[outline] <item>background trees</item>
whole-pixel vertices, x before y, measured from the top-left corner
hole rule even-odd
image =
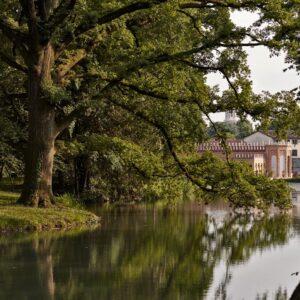
[[[222,132],[225,134],[227,134],[227,138],[233,138],[242,139],[245,137],[249,135],[253,132],[253,127],[252,123],[248,120],[240,120],[236,123],[215,122],[213,127],[211,124],[208,128],[208,132],[209,137],[217,137],[218,133]]]

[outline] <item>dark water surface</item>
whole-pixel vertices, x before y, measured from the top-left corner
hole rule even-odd
[[[190,205],[172,213],[152,208],[126,209],[100,212],[103,218],[102,227],[88,232],[57,233],[13,236],[7,237],[0,236],[0,299],[111,299],[247,299],[289,299],[300,280],[300,275],[290,276],[293,272],[300,271],[300,210],[295,209],[292,216],[275,216],[257,219],[243,216],[239,217],[230,215],[222,206],[203,209],[194,205]]]

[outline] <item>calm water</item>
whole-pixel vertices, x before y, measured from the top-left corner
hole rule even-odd
[[[103,213],[103,227],[87,232],[60,233],[7,237],[0,237],[0,299],[124,299],[276,299],[288,299],[300,280],[300,276],[291,276],[291,272],[300,271],[300,210],[295,209],[292,216],[276,216],[257,219],[232,216],[222,206],[204,209],[191,205],[170,214],[161,210],[148,209],[130,210],[116,210]]]

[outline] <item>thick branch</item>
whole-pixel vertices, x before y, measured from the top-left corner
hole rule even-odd
[[[27,54],[28,56],[27,50],[25,45],[28,45],[29,41],[29,36],[2,19],[0,19],[0,29],[5,36],[12,42],[14,46],[16,46],[19,50],[22,56],[26,61],[27,59]]]
[[[6,96],[9,98],[25,99],[29,96],[28,95],[27,93],[8,93],[4,90],[6,89],[3,89]]]
[[[2,19],[0,19],[0,28],[4,35],[9,39],[14,42],[17,40],[24,42],[25,42],[28,36],[24,33],[10,24],[6,21]]]
[[[26,71],[28,71],[26,67],[21,65],[22,64],[17,63],[14,59],[1,52],[0,53],[0,59],[8,65],[13,68],[23,72],[26,73],[28,72]]]
[[[73,9],[76,3],[76,0],[65,0],[60,3],[60,4],[54,11],[53,13],[47,22],[45,26],[46,31],[48,31],[50,37],[57,27],[61,27],[67,17],[69,16]]]
[[[197,179],[192,176],[185,165],[180,159],[178,156],[171,139],[169,136],[168,132],[166,130],[160,123],[144,114],[143,112],[134,110],[134,109],[127,105],[123,103],[121,103],[111,98],[107,99],[106,97],[105,99],[117,106],[123,109],[131,114],[136,117],[147,123],[158,130],[164,138],[170,153],[176,163],[178,167],[187,179],[188,179],[194,184],[204,191],[211,192],[211,189],[208,188],[200,184],[200,183]]]
[[[190,67],[196,68],[202,71],[219,71],[224,68],[221,66],[214,65],[208,66],[201,65],[197,63],[193,63],[193,62],[182,59],[177,60],[177,61],[186,65]]]
[[[252,115],[252,112],[244,107],[244,106],[241,100],[240,99],[239,94],[236,88],[230,79],[226,72],[225,68],[221,66],[217,66],[213,67],[208,67],[214,70],[219,72],[223,75],[229,86],[232,90],[234,93],[235,97],[239,103],[240,108],[246,113],[250,115]],[[190,66],[191,67],[198,69],[203,70],[203,66],[198,65],[198,64],[192,62],[180,60],[182,62]]]
[[[163,100],[169,100],[169,98],[165,95],[159,94],[150,90],[144,90],[140,88],[137,86],[130,84],[120,83],[120,86],[123,86],[132,90],[138,93],[139,94],[146,96]]]
[[[104,92],[109,89],[117,85],[124,79],[140,69],[152,66],[158,64],[173,61],[179,61],[185,57],[191,56],[202,51],[217,47],[227,47],[232,48],[236,47],[257,46],[262,44],[260,43],[236,43],[238,44],[231,43],[227,44],[223,43],[219,43],[215,41],[211,41],[211,42],[201,46],[193,48],[189,50],[176,53],[172,54],[164,54],[157,56],[147,58],[136,63],[131,66],[126,70],[121,73],[118,77],[111,81],[103,88],[101,92]],[[213,69],[213,67],[208,67],[202,66],[203,69]]]
[[[207,113],[202,110],[202,111],[209,121],[211,125],[212,125],[217,136],[220,140],[225,153],[225,156],[227,164],[231,169],[232,165],[232,164],[229,159],[229,155],[231,151],[231,150],[228,146],[226,142],[226,137],[225,137],[221,134],[220,133],[215,123],[213,122],[208,113]],[[231,171],[231,175],[233,176],[233,174]],[[201,109],[200,105],[199,108]]]
[[[191,21],[195,30],[201,35],[202,35],[202,33],[197,24],[197,19],[190,14],[183,10],[179,10],[181,9],[177,10],[179,12],[183,14],[189,18],[190,18]]]
[[[85,49],[78,49],[75,54],[69,58],[68,58],[67,62],[64,63],[59,66],[58,67],[57,73],[56,76],[56,80],[57,82],[61,82],[61,81],[66,74],[80,61],[84,58],[85,58],[87,54],[87,50]]]
[[[213,48],[222,47],[226,48],[247,47],[259,46],[263,44],[257,42],[255,43],[221,43],[217,41],[211,41],[211,42],[199,47],[196,47],[189,50],[176,53],[172,54],[165,54],[151,58],[148,59],[140,63],[133,67],[132,68],[140,68],[148,66],[166,62],[174,60],[178,60],[179,61],[183,58],[200,52],[206,50]],[[198,66],[207,69],[212,69],[212,67],[210,67]]]
[[[123,16],[142,10],[149,9],[157,5],[167,2],[167,0],[154,0],[150,1],[139,1],[135,3],[128,5],[116,10],[109,13],[95,20],[91,18],[86,18],[84,22],[77,26],[72,35],[69,35],[64,38],[63,46],[58,50],[59,54],[62,51],[76,38],[90,30],[94,29],[96,26],[105,24],[113,21]]]
[[[128,84],[126,83],[120,82],[119,86],[127,88],[141,95],[147,96],[153,98],[161,100],[165,100],[169,101],[171,100],[167,95],[161,94],[158,93],[148,89],[146,90],[132,84]],[[176,103],[185,104],[193,104],[195,100],[191,99],[191,100],[184,99],[178,98],[180,99],[171,99],[176,101]]]
[[[236,88],[225,71],[226,70],[221,70],[221,72],[225,78],[231,89],[233,90],[235,97],[239,104],[241,109],[246,113],[250,115],[252,115],[254,114],[243,106],[245,105],[243,105],[238,92]]]
[[[69,126],[73,121],[85,113],[85,108],[84,106],[80,106],[76,108],[72,111],[72,112],[65,116],[61,119],[56,121],[56,126],[58,134]]]
[[[213,0],[195,0],[195,1],[182,4],[180,6],[181,9],[194,8],[198,9],[211,8],[223,7],[239,9],[244,8],[251,8],[255,9],[264,7],[264,4],[257,3],[257,1],[251,1],[251,0],[238,3],[234,3],[233,1]]]

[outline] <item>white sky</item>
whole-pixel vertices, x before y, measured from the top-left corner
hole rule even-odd
[[[253,84],[253,91],[257,93],[264,91],[277,92],[283,90],[290,90],[300,85],[300,77],[295,70],[289,70],[283,73],[283,71],[288,65],[284,63],[284,55],[270,57],[270,52],[266,47],[260,46],[259,47],[249,48],[246,49],[248,56],[248,62],[251,72],[251,77]],[[240,26],[250,26],[257,18],[257,14],[246,12],[237,12],[232,15],[233,20]],[[219,84],[221,90],[227,88],[227,84],[221,75],[216,74],[208,75],[208,83],[211,85]],[[224,113],[213,114],[211,118],[215,121],[224,121]]]

